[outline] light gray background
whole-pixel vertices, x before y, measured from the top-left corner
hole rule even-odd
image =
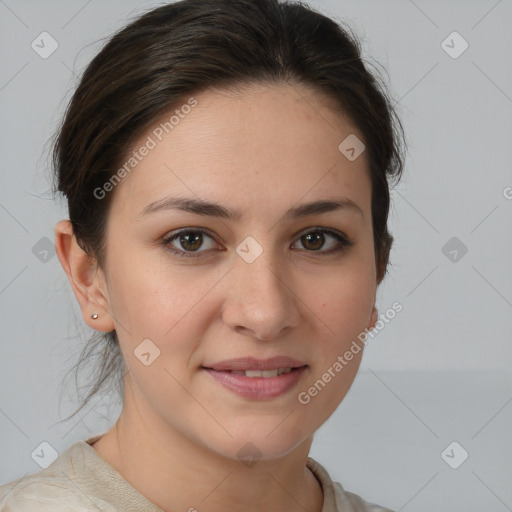
[[[512,377],[510,368],[512,360],[512,199],[512,105],[512,1],[313,0],[309,5],[349,23],[363,39],[365,55],[386,67],[407,135],[409,147],[405,177],[393,194],[391,228],[396,240],[391,256],[391,272],[379,290],[378,304],[382,313],[398,300],[405,308],[368,343],[360,373],[343,404],[317,434],[312,453],[346,488],[399,511],[512,511]],[[49,194],[49,142],[81,71],[101,46],[101,39],[126,23],[131,16],[158,4],[144,1],[0,1],[1,68],[0,73],[1,134],[0,211],[2,242],[0,277],[0,315],[3,334],[0,379],[0,484],[40,469],[30,454],[44,440],[60,453],[73,442],[104,431],[115,421],[120,408],[107,397],[97,397],[94,405],[67,423],[56,424],[76,406],[72,378],[61,392],[61,381],[83,347],[78,332],[82,323],[60,264],[51,251],[45,256],[44,236],[53,241],[53,225],[67,213]],[[455,440],[469,453],[469,458],[456,470],[445,464],[440,453]],[[42,59],[30,46],[42,31],[48,31],[60,46],[48,59]],[[458,31],[470,46],[457,59],[448,56],[441,44],[451,32]],[[453,236],[467,247],[467,254],[453,262],[441,250]]]

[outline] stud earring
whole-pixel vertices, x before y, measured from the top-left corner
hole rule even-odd
[[[97,319],[99,315],[97,313],[93,313],[91,316],[92,319]]]

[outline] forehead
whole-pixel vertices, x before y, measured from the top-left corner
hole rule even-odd
[[[275,206],[285,207],[309,195],[330,195],[334,192],[359,196],[359,200],[366,204],[370,196],[370,183],[365,152],[352,162],[340,151],[339,146],[348,136],[363,138],[361,133],[347,117],[323,96],[299,85],[280,84],[271,86],[253,85],[235,90],[208,90],[184,99],[182,104],[162,114],[138,140],[127,154],[127,158],[145,146],[151,147],[117,187],[116,193],[126,214],[131,216],[150,202],[163,198],[167,194],[193,196],[215,200],[243,210],[249,208],[269,209]]]

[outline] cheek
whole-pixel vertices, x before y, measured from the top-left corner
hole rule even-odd
[[[127,346],[133,350],[143,340],[149,338],[164,352],[170,347],[178,354],[182,348],[190,351],[198,337],[196,333],[200,332],[211,319],[214,312],[211,307],[206,307],[210,301],[210,292],[223,277],[222,270],[204,270],[198,269],[193,272],[183,266],[172,264],[163,255],[135,258],[113,254],[117,259],[115,268],[109,269],[109,295],[110,305],[120,337]],[[182,332],[186,329],[187,336]]]
[[[305,407],[317,426],[327,420],[347,394],[358,372],[364,349],[364,345],[360,336],[368,326],[375,297],[375,284],[372,280],[371,272],[340,274],[336,278],[332,277],[324,287],[318,288],[316,293],[308,295],[308,302],[312,307],[314,322],[318,327],[315,338],[314,363],[311,369],[311,375],[300,390],[302,394],[297,397],[300,407]]]
[[[375,299],[376,286],[374,274],[371,270],[362,266],[357,272],[340,269],[330,273],[328,277],[315,283],[308,280],[303,282],[303,289],[302,296],[307,298],[307,303],[311,309],[325,325],[325,330],[338,342],[345,342],[358,334],[367,327]]]

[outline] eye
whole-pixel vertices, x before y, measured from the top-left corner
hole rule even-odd
[[[199,253],[214,249],[219,246],[212,237],[203,230],[197,229],[185,229],[167,236],[163,241],[164,245],[170,250],[176,254],[187,257],[193,257],[197,255],[193,253]]]
[[[187,228],[170,234],[162,240],[163,245],[173,253],[185,257],[198,257],[205,252],[214,249],[222,249],[212,236],[202,229],[195,229]],[[327,254],[340,251],[354,244],[344,234],[323,228],[314,228],[302,233],[293,246],[299,243],[298,250],[309,252],[316,252],[320,254]]]
[[[340,233],[322,228],[314,228],[302,233],[296,243],[300,243],[303,246],[298,248],[309,252],[330,253],[339,251],[354,244],[346,236]]]

